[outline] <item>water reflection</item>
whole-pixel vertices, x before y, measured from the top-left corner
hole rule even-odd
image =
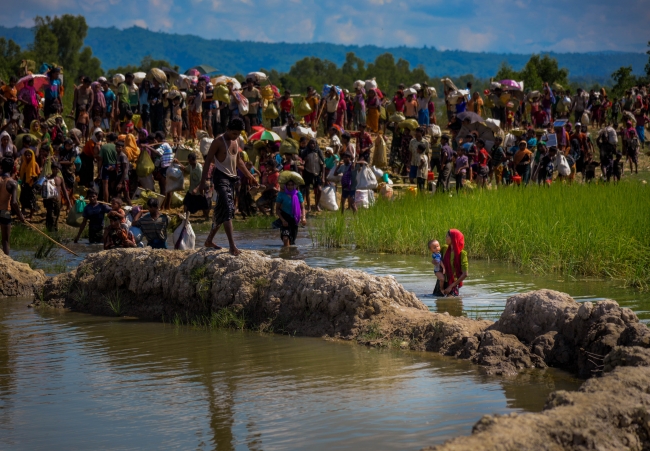
[[[167,325],[89,316],[75,313],[37,312],[25,309],[25,301],[0,303],[0,336],[9,336],[2,366],[1,398],[3,402],[0,448],[18,443],[25,449],[121,449],[125,448],[272,449],[415,449],[469,432],[472,425],[483,413],[541,409],[546,393],[559,387],[573,389],[578,383],[563,373],[548,373],[547,378],[516,383],[482,375],[471,364],[426,353],[412,353],[371,349],[348,343],[335,343],[317,339],[235,332],[208,332]],[[7,384],[4,374],[12,374],[11,383]]]

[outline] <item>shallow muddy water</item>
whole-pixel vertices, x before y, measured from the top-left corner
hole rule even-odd
[[[478,367],[434,354],[372,349],[352,344],[310,338],[267,335],[245,332],[207,331],[162,324],[50,311],[27,310],[27,300],[1,300],[0,305],[0,449],[326,449],[416,449],[467,433],[482,414],[541,410],[548,393],[558,389],[575,390],[581,382],[560,370],[530,371],[512,379],[483,376]],[[650,295],[622,287],[621,281],[577,280],[554,275],[540,277],[523,274],[507,264],[483,261],[470,261],[470,277],[461,292],[462,301],[430,298],[434,282],[432,267],[425,257],[369,254],[347,249],[314,248],[307,230],[301,230],[297,247],[281,250],[278,230],[237,231],[237,244],[244,249],[258,249],[274,257],[301,259],[311,266],[327,268],[352,268],[379,275],[392,275],[434,311],[485,318],[498,318],[508,296],[531,289],[549,288],[567,292],[579,300],[613,299],[633,309],[645,321],[650,320]],[[56,253],[59,265],[73,267],[81,260]],[[99,246],[70,245],[82,255],[100,250]],[[225,245],[225,236],[220,232],[216,242]],[[197,244],[203,242],[206,233],[198,233]],[[28,256],[27,252],[15,251],[14,256]]]
[[[412,450],[466,433],[483,414],[541,410],[548,392],[558,389],[576,389],[580,382],[560,370],[534,371],[511,379],[484,376],[469,363],[431,354],[372,349],[349,343],[331,342],[320,339],[259,334],[247,332],[205,331],[165,324],[27,309],[28,300],[1,300],[0,305],[0,449],[32,450],[71,449],[315,449],[351,449]]]
[[[630,287],[625,287],[623,281],[613,280],[575,278],[558,274],[540,275],[520,273],[515,266],[496,261],[470,260],[469,276],[460,292],[462,300],[439,299],[431,296],[435,282],[432,266],[425,256],[415,256],[384,254],[372,254],[350,249],[330,249],[315,247],[309,235],[308,229],[300,229],[297,245],[289,249],[282,249],[278,230],[248,230],[235,232],[237,245],[243,249],[260,250],[273,257],[304,260],[309,266],[327,268],[351,268],[378,275],[392,275],[409,290],[415,293],[432,311],[447,312],[456,316],[465,315],[473,318],[498,319],[508,297],[521,292],[544,288],[566,292],[579,301],[610,299],[616,300],[620,305],[633,309],[644,323],[650,322],[650,292],[642,292]],[[83,258],[73,258],[61,251],[57,251],[55,259],[71,268],[76,266]],[[69,246],[81,255],[102,250],[102,246],[94,245],[79,244]],[[221,231],[214,241],[223,246],[227,245],[225,234]],[[46,273],[52,274],[56,268],[48,267],[47,262],[35,260],[36,264],[44,265]],[[197,233],[196,246],[203,243],[207,233]],[[14,257],[25,254],[19,250],[14,252]]]

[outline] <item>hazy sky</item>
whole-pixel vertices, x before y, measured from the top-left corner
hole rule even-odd
[[[646,0],[613,1],[609,0],[576,1],[542,0],[411,0],[407,2],[395,0],[158,0],[3,0],[3,13],[0,18],[0,24],[7,26],[32,26],[34,15],[84,14],[90,26],[113,26],[124,28],[134,25],[171,33],[192,34],[207,38],[235,39],[274,42],[327,42],[358,45],[371,44],[387,47],[402,45],[420,47],[425,45],[445,49],[526,53],[548,50],[566,52],[615,50],[645,52],[649,40],[650,2]]]

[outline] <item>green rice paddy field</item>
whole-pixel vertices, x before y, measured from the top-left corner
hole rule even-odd
[[[515,263],[523,270],[539,273],[558,272],[570,275],[622,279],[627,284],[647,289],[650,282],[650,187],[640,180],[628,180],[616,185],[603,183],[563,185],[558,183],[550,187],[507,187],[497,190],[474,190],[451,196],[447,194],[402,195],[391,201],[379,199],[373,207],[354,216],[347,212],[327,215],[313,233],[313,239],[319,245],[333,247],[352,246],[370,252],[408,254],[428,254],[427,242],[434,238],[444,242],[446,232],[452,227],[464,233],[469,258],[494,259]]]

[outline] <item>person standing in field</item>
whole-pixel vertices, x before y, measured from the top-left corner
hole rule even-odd
[[[418,169],[420,162],[420,155],[418,152],[418,146],[422,143],[425,147],[425,154],[429,155],[429,142],[424,139],[425,129],[422,127],[418,127],[415,131],[415,138],[411,139],[409,146],[410,153],[411,157],[410,166],[409,176],[411,184],[416,182]]]
[[[11,175],[14,170],[14,159],[10,157],[4,157],[0,163],[0,167],[2,174],[0,177],[0,229],[2,237],[2,246],[4,254],[9,255],[10,249],[10,239],[12,218],[11,216],[12,210],[18,217],[21,222],[25,222],[25,218],[20,210],[18,203],[18,185]]]
[[[201,192],[205,192],[207,179],[210,166],[214,163],[214,168],[212,173],[214,188],[217,193],[217,202],[214,209],[213,224],[205,243],[205,247],[222,249],[213,243],[213,239],[221,225],[223,224],[228,240],[231,254],[237,256],[242,252],[236,247],[233,237],[232,219],[235,215],[235,203],[234,198],[235,184],[238,180],[237,168],[252,182],[253,186],[258,186],[256,178],[249,172],[239,151],[238,139],[245,127],[243,120],[239,118],[234,118],[230,122],[225,133],[215,138],[205,159],[201,181]]]
[[[441,136],[440,165],[440,170],[437,185],[437,190],[448,193],[450,185],[450,180],[453,169],[453,159],[454,153],[449,143],[451,138],[446,134]]]

